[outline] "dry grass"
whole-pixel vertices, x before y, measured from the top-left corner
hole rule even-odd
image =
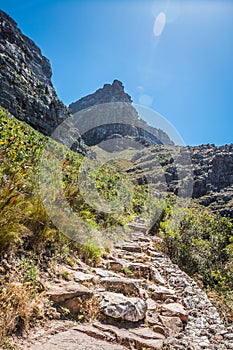
[[[31,321],[35,313],[36,300],[33,300],[31,291],[29,286],[18,282],[12,282],[5,285],[0,292],[0,338],[10,335],[14,333],[18,335],[24,334],[22,333],[28,330]]]

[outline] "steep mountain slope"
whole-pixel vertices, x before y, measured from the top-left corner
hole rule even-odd
[[[190,147],[166,146],[156,146],[145,149],[135,155],[132,159],[133,166],[126,171],[132,174],[132,177],[140,183],[144,183],[148,182],[153,183],[165,193],[172,192],[179,195],[185,180],[190,186],[189,196],[197,200],[202,204],[209,207],[225,216],[233,217],[233,144],[221,146],[209,145],[205,145]]]
[[[0,105],[6,109],[16,117],[21,120],[25,121],[36,129],[46,135],[50,135],[55,127],[71,115],[69,110],[59,99],[51,82],[52,70],[48,59],[42,55],[40,48],[30,39],[23,34],[17,26],[16,22],[5,13],[0,10]]]
[[[114,80],[112,84],[105,84],[103,88],[99,89],[94,93],[82,98],[69,106],[75,116],[81,134],[85,142],[89,146],[94,146],[110,140],[114,140],[116,149],[133,147],[134,149],[136,143],[143,146],[168,144],[169,145],[173,144],[169,137],[163,130],[155,128],[147,124],[138,114],[136,110],[133,106],[131,97],[126,93],[125,93],[123,84],[118,80]]]

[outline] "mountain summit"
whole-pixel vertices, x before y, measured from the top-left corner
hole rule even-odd
[[[72,111],[73,114],[79,111],[92,106],[99,104],[117,102],[121,102],[132,103],[132,100],[130,96],[124,91],[124,87],[121,81],[117,80],[114,80],[112,84],[104,84],[103,88],[98,89],[96,92],[84,97],[77,101],[73,103],[69,106]]]
[[[114,80],[112,84],[106,84],[94,93],[82,98],[78,101],[70,105],[70,109],[60,101],[54,88],[51,81],[52,71],[50,63],[48,59],[44,57],[40,49],[31,39],[24,35],[18,27],[16,22],[0,9],[0,105],[17,118],[26,122],[37,130],[46,135],[51,135],[58,125],[71,116],[71,110],[73,114],[81,111],[101,105],[105,108],[104,114],[115,118],[114,122],[108,118],[107,127],[99,126],[96,130],[96,118],[85,117],[85,121],[89,129],[85,131],[85,135],[80,131],[87,145],[92,146],[104,140],[117,137],[135,139],[144,145],[163,144],[173,144],[168,136],[161,130],[151,127],[144,122],[139,120],[138,115],[132,104],[132,99],[124,90],[123,84],[118,80]],[[122,108],[114,108],[114,112],[104,105],[120,103]],[[78,144],[77,151],[85,149],[77,131]],[[82,120],[77,119],[77,130],[81,130],[83,125]],[[127,116],[125,119],[125,112]]]
[[[85,143],[89,146],[94,146],[110,140],[113,150],[127,148],[138,146],[162,145],[163,144],[173,145],[173,143],[164,131],[148,125],[139,115],[132,103],[132,98],[126,93],[122,82],[118,80],[114,80],[112,84],[106,84],[95,92],[71,104],[69,107],[76,119],[77,125]],[[113,139],[116,147],[115,149],[112,143]]]

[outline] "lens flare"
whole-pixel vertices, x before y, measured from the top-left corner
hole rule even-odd
[[[163,33],[166,23],[166,14],[164,12],[160,12],[156,18],[154,23],[153,32],[154,36],[157,37],[161,36],[162,32]]]

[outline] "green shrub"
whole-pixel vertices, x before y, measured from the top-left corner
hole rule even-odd
[[[178,208],[169,210],[160,226],[160,232],[164,238],[163,247],[170,257],[176,263],[190,275],[197,273],[202,274],[205,285],[222,290],[228,289],[233,287],[233,272],[229,265],[233,258],[231,247],[232,235],[232,223],[230,219],[216,215],[201,207],[201,205],[194,208]]]

